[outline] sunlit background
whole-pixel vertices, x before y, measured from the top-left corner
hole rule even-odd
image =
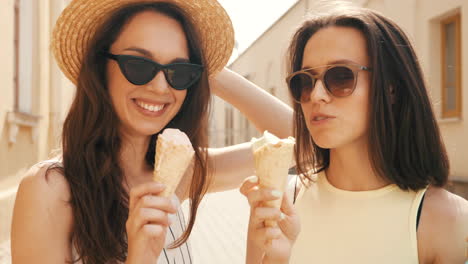
[[[59,146],[61,127],[76,89],[60,72],[50,53],[49,42],[51,31],[57,18],[69,0],[1,0],[0,17],[0,141],[0,264],[10,263],[9,250],[10,228],[13,206],[18,185],[26,170],[34,164],[49,157]],[[460,43],[468,43],[468,0],[348,0],[352,4],[377,10],[396,21],[408,34],[414,44],[427,78],[428,86],[434,108],[448,152],[451,163],[451,184],[446,188],[468,199],[468,142],[467,138],[468,122],[464,120],[468,114],[468,82],[462,80],[462,76],[468,76],[468,53]],[[290,102],[284,82],[285,66],[284,55],[292,33],[307,15],[320,9],[333,8],[335,1],[321,0],[220,0],[232,20],[236,36],[236,47],[230,60],[229,67],[286,103]],[[246,202],[236,189],[228,192],[207,195],[202,203],[195,228],[190,239],[196,263],[244,263],[246,230],[249,210]],[[260,134],[241,113],[220,99],[215,97],[209,128],[211,147],[222,147],[247,141]]]
[[[274,1],[268,0],[221,0],[219,1],[226,10],[232,21],[235,30],[236,46],[230,62],[231,62],[248,47],[266,30],[290,8],[298,0],[278,0]]]

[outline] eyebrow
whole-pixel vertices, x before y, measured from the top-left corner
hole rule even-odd
[[[134,51],[148,57],[153,57],[151,52],[147,50],[140,48],[134,47],[130,47],[123,50],[126,51]]]
[[[170,64],[173,63],[190,63],[190,60],[185,58],[176,58],[172,60],[171,59]]]
[[[309,69],[314,68],[319,68],[323,66],[329,65],[340,64],[350,64],[348,63],[355,64],[360,64],[356,62],[351,60],[343,59],[339,59],[341,60],[335,60],[327,62],[326,64],[313,67],[308,66],[306,65],[301,68],[301,70]]]
[[[126,51],[133,51],[141,54],[144,56],[153,60],[153,54],[149,51],[148,50],[136,47],[130,47],[123,50]],[[189,63],[190,61],[189,59],[185,58],[177,57],[169,62],[168,64],[177,63]]]

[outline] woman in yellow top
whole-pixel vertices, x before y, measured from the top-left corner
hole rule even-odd
[[[465,263],[465,238],[468,234],[468,201],[443,189],[448,180],[449,164],[446,152],[431,105],[420,65],[410,42],[399,26],[383,15],[368,9],[347,8],[309,19],[297,31],[290,46],[289,90],[294,100],[296,148],[295,153],[297,166],[302,182],[286,195],[281,210],[261,206],[262,201],[274,199],[277,192],[257,187],[255,178],[245,181],[240,191],[248,197],[252,208],[249,229],[247,263],[321,263],[332,264],[355,263],[366,264]],[[279,228],[264,228],[264,219],[279,219]],[[294,208],[291,201],[297,198]],[[291,199],[293,192],[299,195]]]

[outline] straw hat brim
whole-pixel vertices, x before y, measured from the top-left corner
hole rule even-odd
[[[230,19],[223,7],[215,0],[74,0],[66,7],[60,16],[57,21],[52,35],[51,48],[54,55],[59,66],[64,73],[66,77],[76,84],[83,59],[90,40],[94,37],[96,31],[112,13],[124,6],[131,4],[162,2],[172,3],[182,9],[188,15],[187,19],[194,25],[199,37],[202,51],[205,59],[205,67],[209,75],[213,75],[222,69],[227,63],[232,53],[234,45],[234,33],[232,24]]]

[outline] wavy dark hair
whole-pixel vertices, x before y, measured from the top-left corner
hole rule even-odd
[[[301,69],[305,46],[310,38],[321,29],[333,26],[354,28],[362,32],[366,39],[370,65],[373,70],[369,100],[370,104],[369,119],[369,155],[373,169],[380,176],[404,190],[418,190],[429,185],[442,187],[448,182],[449,162],[427,91],[423,73],[411,43],[401,28],[388,18],[372,10],[364,8],[348,7],[310,18],[295,33],[289,48],[288,67],[289,74]],[[315,173],[328,169],[330,162],[330,149],[323,149],[314,143],[306,125],[300,103],[293,102],[294,112],[294,133],[297,140],[295,155],[298,172],[310,180],[310,170]]]
[[[112,104],[106,81],[106,67],[107,61],[100,52],[108,50],[118,37],[124,25],[137,14],[148,10],[164,14],[179,21],[184,28],[188,42],[191,62],[206,65],[198,34],[194,26],[188,19],[188,15],[175,5],[166,3],[131,4],[118,10],[99,27],[87,50],[78,79],[76,94],[63,127],[62,141],[63,155],[63,163],[59,168],[69,183],[71,194],[71,205],[74,219],[72,233],[73,244],[79,255],[77,261],[81,260],[84,264],[93,263],[113,263],[117,261],[125,261],[128,247],[125,223],[128,217],[129,196],[125,188],[125,178],[119,163],[119,158],[121,147],[121,139],[118,128],[120,122]],[[188,89],[186,98],[179,112],[166,127],[177,128],[186,133],[192,142],[195,152],[195,160],[194,171],[189,192],[190,204],[190,218],[187,228],[181,237],[176,240],[171,247],[177,247],[186,242],[194,226],[198,206],[208,187],[207,160],[207,116],[210,100],[208,77],[205,70],[199,82]],[[153,168],[157,133],[151,137],[146,156],[146,163]]]

